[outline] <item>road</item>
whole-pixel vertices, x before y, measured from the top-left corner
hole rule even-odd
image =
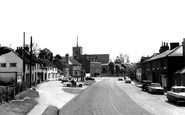
[[[117,79],[108,79],[96,83],[90,87],[89,87],[80,94],[74,98],[68,103],[60,109],[60,115],[151,115],[151,113],[149,112],[140,105],[137,104],[124,90],[122,84],[123,84],[127,85],[122,81],[120,85]],[[131,87],[135,87],[134,85],[128,84]],[[130,89],[125,89],[128,90]]]
[[[129,95],[131,99],[143,108],[147,110],[151,113],[157,115],[185,115],[185,104],[178,105],[174,103],[169,103],[167,100],[166,96],[164,95],[151,94],[147,92],[141,91],[141,88],[136,87],[132,85],[121,83],[123,82],[116,82],[116,83],[120,89],[121,87],[122,91],[123,91]]]

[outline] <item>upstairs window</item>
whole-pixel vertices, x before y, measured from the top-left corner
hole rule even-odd
[[[16,67],[16,63],[10,63],[10,67]]]
[[[7,67],[6,66],[6,63],[0,63],[0,67],[3,68]]]

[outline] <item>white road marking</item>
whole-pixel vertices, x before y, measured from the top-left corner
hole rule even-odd
[[[116,112],[120,115],[122,115],[117,109],[114,105],[112,101],[112,99],[111,94],[109,89],[109,92],[110,96],[109,94],[111,104]],[[113,89],[112,84],[110,84],[112,89]]]
[[[111,94],[109,95],[110,97],[111,104],[116,112],[120,115],[122,115],[116,108],[112,102],[112,99]]]

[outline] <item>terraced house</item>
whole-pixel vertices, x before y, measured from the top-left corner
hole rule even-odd
[[[142,72],[142,80],[147,79],[152,81],[153,82],[160,83],[164,88],[168,89],[175,85],[176,85],[176,72],[184,67],[184,58],[183,49],[183,45],[179,45],[179,43],[170,43],[170,47],[167,45],[169,44],[164,42],[160,48],[159,51],[159,53],[155,53],[154,55],[147,59],[142,62],[141,70]]]

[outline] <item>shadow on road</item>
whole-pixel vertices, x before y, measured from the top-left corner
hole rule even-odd
[[[169,102],[167,99],[166,102],[177,107],[185,107],[185,103],[182,103],[178,104],[174,102]]]
[[[84,89],[74,88],[62,88],[63,91],[69,93],[74,94],[78,94],[82,92],[83,90]]]

